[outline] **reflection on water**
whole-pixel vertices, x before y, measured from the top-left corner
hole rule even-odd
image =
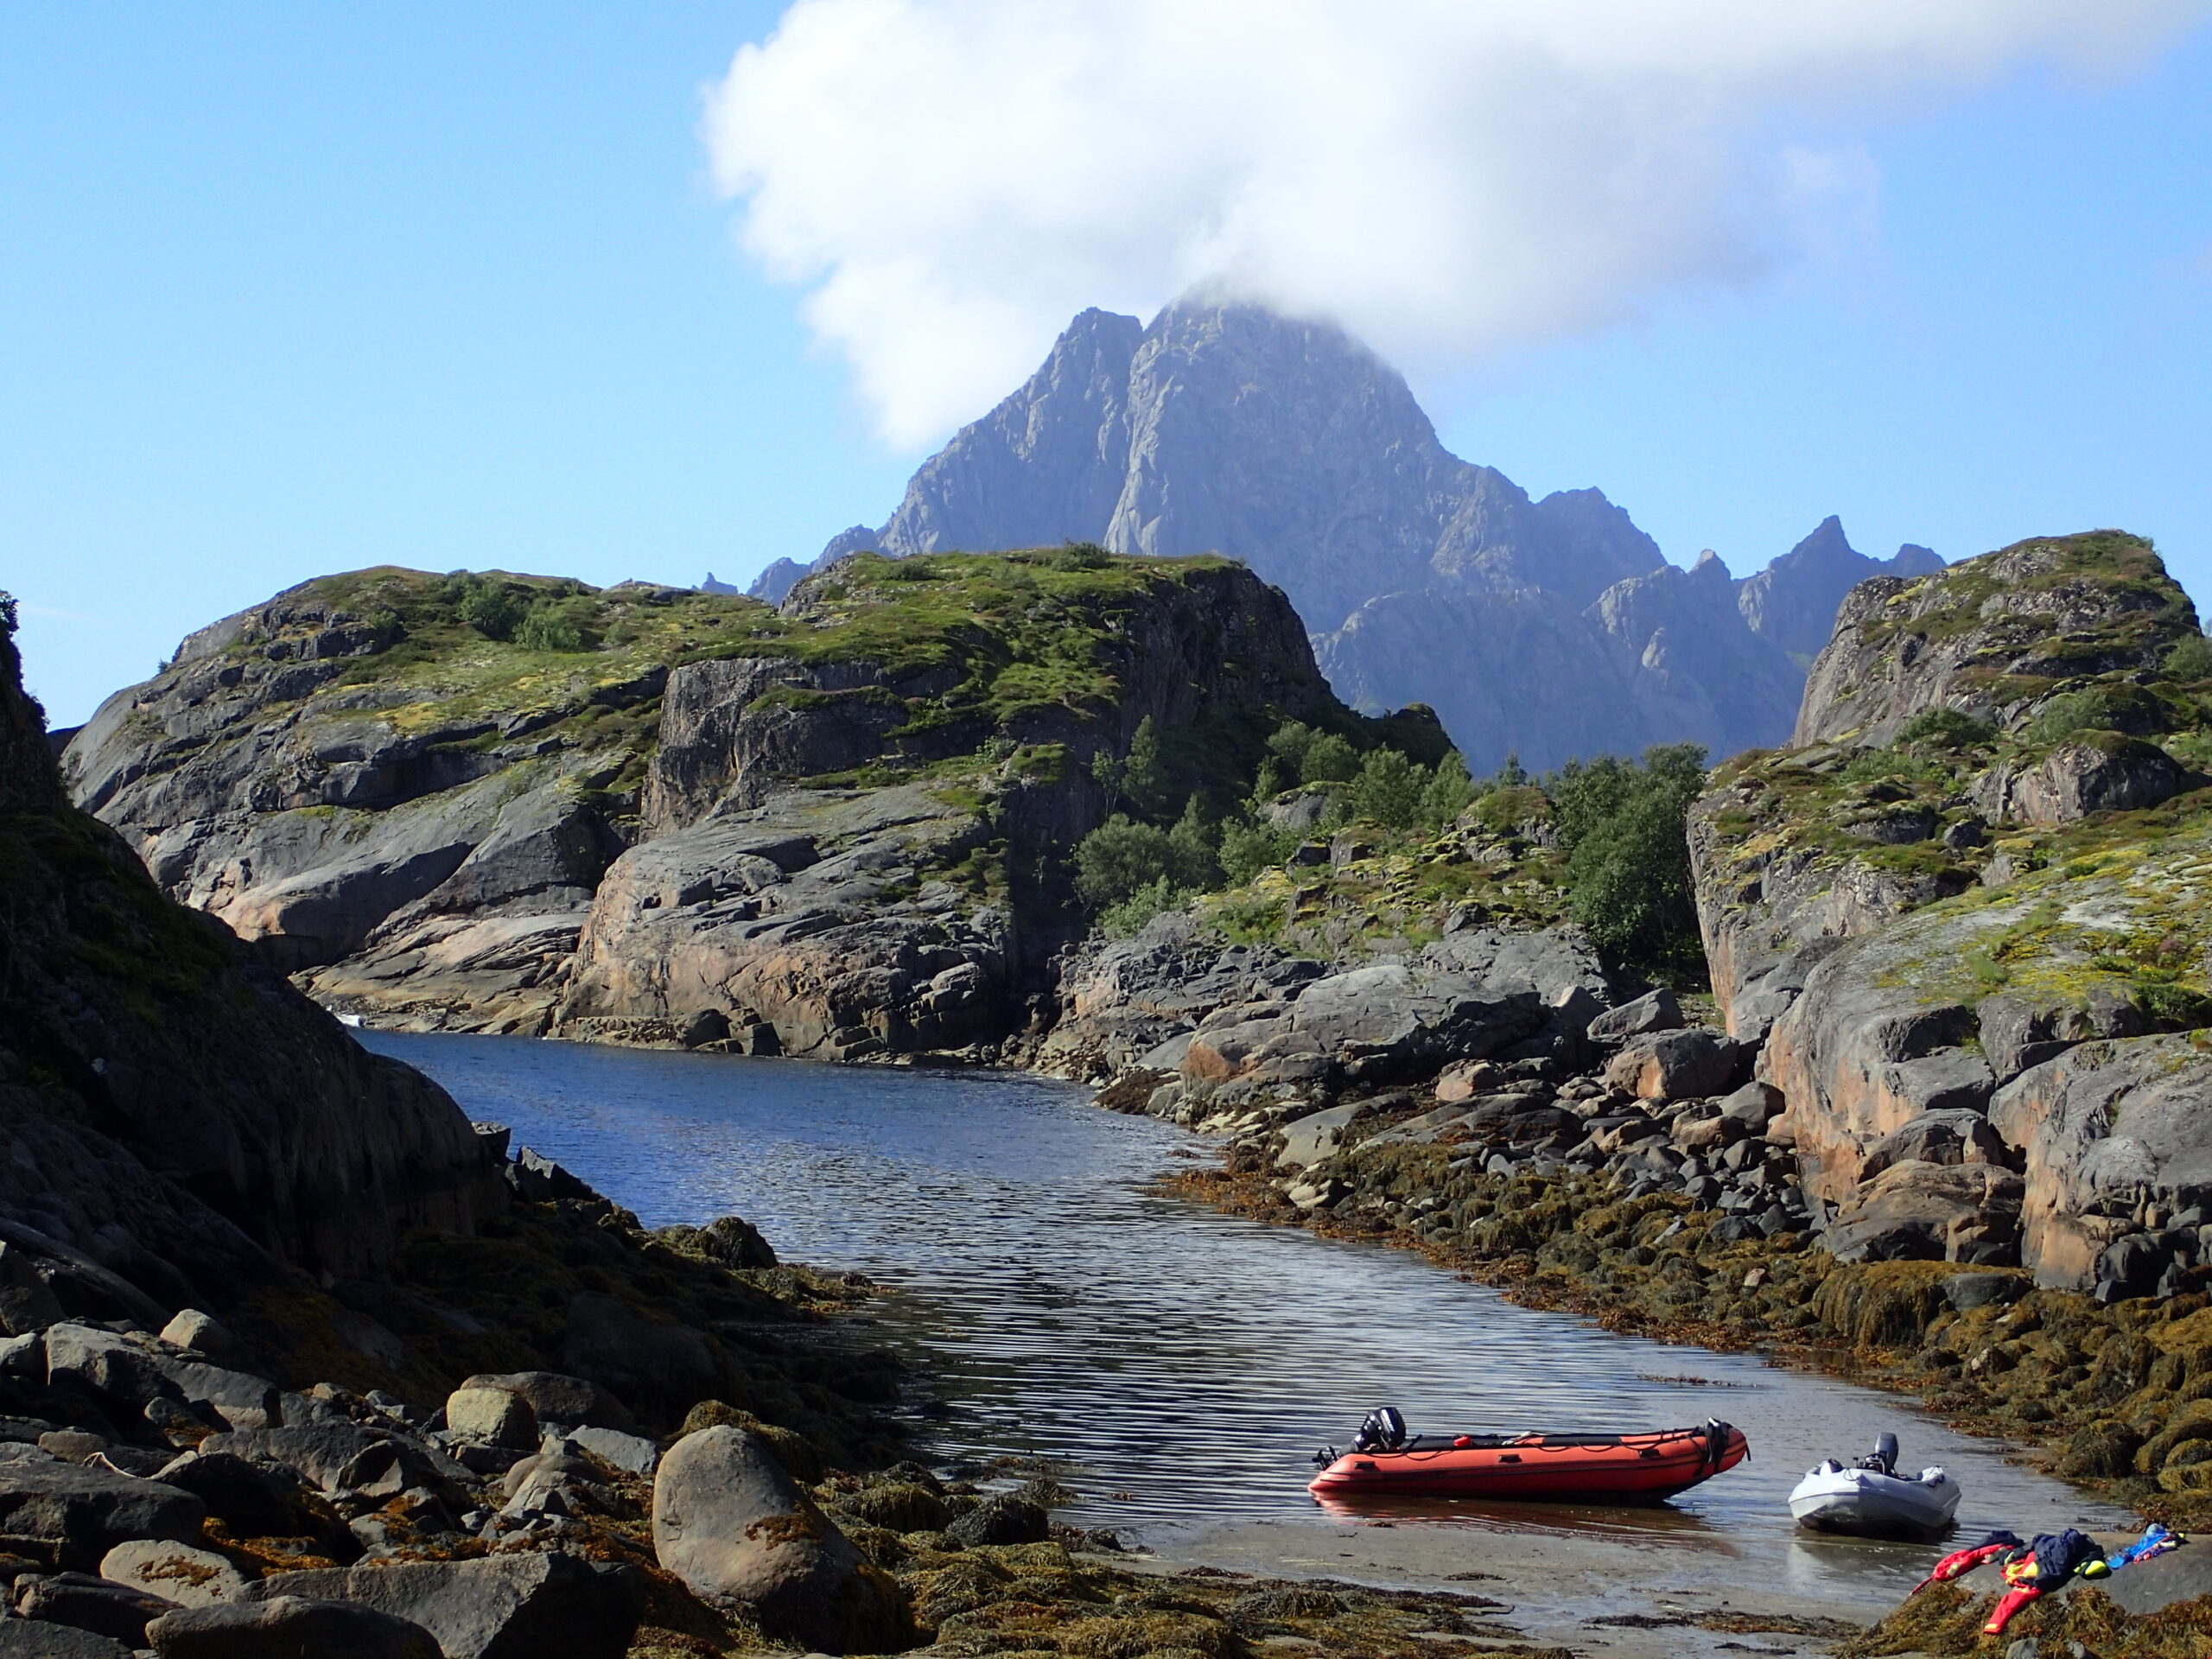
[[[1844,1575],[1910,1584],[1938,1552],[1922,1547],[1795,1540],[1784,1500],[1790,1487],[1821,1457],[1856,1453],[1891,1427],[1910,1466],[1942,1462],[1961,1481],[1961,1535],[2005,1525],[2025,1535],[2094,1515],[2070,1489],[2005,1464],[1996,1447],[1954,1435],[1885,1395],[1765,1367],[1758,1360],[1617,1337],[1567,1315],[1519,1309],[1406,1253],[1326,1241],[1227,1217],[1140,1190],[1192,1141],[1169,1125],[1098,1111],[1081,1089],[1020,1076],[893,1071],[483,1038],[362,1033],[364,1040],[437,1077],[474,1117],[497,1119],[654,1225],[742,1213],[790,1259],[861,1270],[899,1290],[880,1310],[894,1338],[929,1350],[947,1408],[925,1431],[945,1459],[1022,1454],[1054,1459],[1083,1497],[1071,1520],[1156,1533],[1211,1521],[1314,1518],[1309,1456],[1322,1443],[1346,1444],[1372,1405],[1396,1404],[1415,1433],[1620,1432],[1686,1426],[1717,1415],[1745,1429],[1752,1450],[1744,1465],[1657,1509],[1433,1504],[1395,1516],[1491,1529],[1590,1534],[1749,1550],[1805,1586]]]

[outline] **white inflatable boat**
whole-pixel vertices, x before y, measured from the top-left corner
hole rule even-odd
[[[1897,1444],[1894,1434],[1881,1434],[1873,1455],[1848,1466],[1830,1459],[1812,1470],[1789,1495],[1790,1510],[1799,1525],[1812,1530],[1877,1537],[1933,1538],[1950,1528],[1960,1501],[1961,1489],[1942,1467],[1924,1468],[1916,1478],[1897,1474]]]

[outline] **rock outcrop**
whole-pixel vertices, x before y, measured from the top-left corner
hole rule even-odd
[[[1916,715],[1947,709],[2018,734],[2029,729],[2063,695],[2102,693],[2101,719],[2082,721],[2131,733],[2164,729],[2157,701],[2143,694],[2176,644],[2197,633],[2196,614],[2146,541],[2116,531],[2031,541],[1963,563],[1937,576],[1876,578],[1853,588],[1834,620],[1834,635],[1810,671],[1792,741],[1798,747],[1846,740],[1866,747],[1887,746]]]
[[[1834,518],[1759,575],[1740,583],[1710,554],[1693,573],[1666,565],[1656,544],[1594,488],[1531,498],[1500,474],[1447,453],[1401,377],[1332,326],[1191,298],[1170,307],[1151,323],[1092,309],[1076,318],[1032,379],[919,468],[887,524],[842,531],[813,567],[865,548],[891,554],[1017,548],[1083,538],[1126,554],[1227,553],[1285,588],[1314,633],[1319,660],[1340,696],[1363,709],[1429,703],[1479,772],[1516,752],[1530,766],[1687,740],[1722,755],[1785,735],[1809,657],[1825,643],[1835,605],[1854,580],[1941,569],[1924,548],[1878,563],[1852,551]],[[751,591],[779,603],[801,569],[779,559]]]
[[[851,558],[795,586],[780,607],[691,591],[376,570],[309,583],[192,637],[157,680],[114,697],[69,746],[65,767],[78,798],[125,835],[171,894],[222,919],[326,1004],[382,1025],[531,1033],[839,1056],[968,1047],[1026,1026],[1068,926],[1060,860],[1113,804],[1090,763],[1127,751],[1143,721],[1167,734],[1165,764],[1185,791],[1249,778],[1266,735],[1287,718],[1357,733],[1362,722],[1330,697],[1288,601],[1228,560],[1115,560],[1091,549],[997,557]],[[1433,717],[1394,723],[1389,741],[1443,750]]]
[[[741,1427],[720,1425],[688,1435],[670,1449],[654,1481],[652,1520],[658,1564],[709,1601],[734,1602],[753,1610],[771,1630],[839,1653],[895,1650],[907,1624],[903,1599],[885,1577],[870,1567],[849,1539],[799,1490],[762,1439]]]
[[[1227,562],[1049,562],[1031,565],[978,558],[849,559],[794,588],[782,613],[842,649],[834,660],[794,664],[741,658],[683,667],[671,677],[644,810],[652,837],[616,861],[595,895],[556,1028],[567,1034],[854,1058],[878,1053],[963,1049],[1021,1027],[1065,928],[1038,887],[1042,855],[1064,853],[1106,816],[1109,800],[1091,776],[1091,757],[1123,752],[1142,721],[1206,747],[1209,764],[1256,755],[1260,738],[1281,716],[1342,721],[1314,671],[1303,634],[1283,598]],[[1028,605],[1040,590],[1051,609],[933,652],[890,626],[931,582],[960,590],[970,606]],[[883,774],[868,787],[824,787],[808,779],[871,768]]]
[[[2155,1033],[2212,1026],[2205,953],[2212,935],[2212,798],[2194,770],[2210,746],[2198,689],[2212,662],[2188,603],[2145,543],[2113,531],[2023,543],[1915,582],[1874,580],[1853,590],[1808,681],[1796,748],[1724,767],[1692,814],[1691,848],[1713,988],[1732,1034],[1762,1047],[1758,1076],[1782,1092],[1788,1109],[1769,1131],[1794,1147],[1807,1192],[1826,1207],[1827,1247],[1848,1260],[1919,1255],[2031,1268],[2052,1286],[2151,1288],[2175,1262],[2195,1263],[2194,1233],[2167,1236],[2199,1200],[2201,1175],[2178,1106],[2195,1072],[2190,1039]]]
[[[1144,1109],[1187,1123],[1253,1108],[1278,1121],[1355,1094],[1404,1084],[1433,1084],[1449,1068],[1497,1057],[1541,1066],[1584,1053],[1586,1027],[1611,998],[1611,982],[1586,940],[1571,926],[1532,932],[1464,929],[1411,954],[1379,953],[1332,967],[1268,946],[1224,945],[1188,911],[1166,913],[1127,940],[1096,943],[1064,968],[1060,1018],[1037,1052],[1036,1065],[1061,1074],[1144,1090]]]
[[[442,1091],[408,1067],[369,1054],[220,925],[168,901],[113,832],[66,804],[10,641],[0,647],[0,762],[8,790],[0,798],[1,876],[7,904],[6,976],[0,1011],[0,1233],[18,1293],[60,1283],[77,1306],[103,1317],[159,1318],[189,1302],[221,1307],[268,1283],[282,1265],[343,1276],[372,1273],[391,1262],[403,1233],[418,1226],[466,1234],[501,1198],[494,1166],[466,1118]]]
[[[595,594],[575,584],[515,577],[476,590],[421,574],[385,568],[308,583],[191,635],[156,680],[114,695],[70,742],[62,766],[75,800],[122,833],[169,895],[220,918],[284,972],[308,972],[319,995],[337,1004],[435,1024],[447,1008],[466,1007],[473,1028],[541,1030],[600,874],[634,836],[638,792],[670,664],[719,643],[759,609],[747,601],[630,583]],[[532,636],[512,618],[533,605],[557,626]]]

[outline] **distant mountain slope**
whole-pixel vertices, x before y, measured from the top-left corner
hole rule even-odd
[[[1150,324],[1093,308],[1077,316],[1031,379],[918,468],[887,524],[842,531],[823,555],[988,550],[1088,539],[1117,552],[1174,556],[1215,550],[1239,558],[1292,597],[1338,695],[1366,709],[1429,702],[1478,769],[1516,752],[1531,766],[1669,741],[1697,741],[1720,755],[1788,737],[1808,663],[1851,582],[1875,574],[1917,575],[1942,566],[1926,550],[1908,549],[1886,564],[1856,554],[1833,518],[1767,571],[1738,583],[1715,558],[1687,573],[1668,563],[1656,543],[1596,488],[1532,498],[1503,474],[1449,454],[1400,374],[1332,324],[1285,318],[1254,306],[1182,301]],[[750,591],[776,603],[808,568],[779,559]]]

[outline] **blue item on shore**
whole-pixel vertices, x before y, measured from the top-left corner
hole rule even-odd
[[[2113,1571],[2169,1553],[2188,1541],[2186,1535],[2154,1522],[2148,1526],[2140,1540],[2115,1552],[2105,1559],[2107,1569]]]

